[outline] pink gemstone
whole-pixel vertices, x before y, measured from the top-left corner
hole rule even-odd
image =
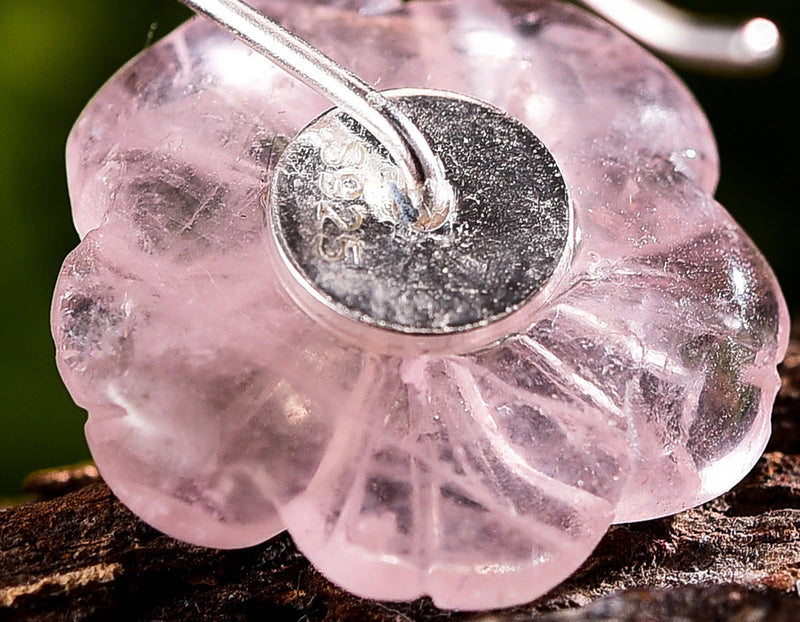
[[[87,437],[98,467],[116,495],[143,519],[175,537],[206,546],[239,547],[259,542],[286,528],[310,560],[333,581],[362,596],[400,601],[428,594],[443,608],[493,608],[531,600],[564,579],[586,558],[612,521],[639,520],[676,512],[718,495],[740,479],[763,451],[778,381],[775,367],[787,347],[788,315],[778,286],[765,260],[712,196],[719,168],[708,122],[685,87],[663,65],[615,30],[571,5],[532,0],[524,10],[499,1],[420,2],[260,0],[252,3],[380,88],[427,87],[467,94],[499,106],[528,125],[549,146],[564,172],[574,202],[577,238],[570,270],[536,302],[538,310],[502,343],[469,353],[389,355],[368,342],[353,344],[307,316],[286,292],[260,204],[283,146],[329,104],[206,21],[193,20],[133,60],[100,91],[77,121],[68,143],[69,182],[81,245],[66,259],[54,299],[53,324],[59,369],[74,399],[88,410]]]

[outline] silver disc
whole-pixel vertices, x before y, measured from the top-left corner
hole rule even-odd
[[[434,91],[405,91],[389,94],[419,128],[441,160],[456,197],[455,207],[432,231],[416,226],[422,216],[404,198],[407,194],[397,166],[379,142],[351,117],[335,108],[308,125],[287,147],[278,163],[269,198],[270,217],[279,248],[296,276],[318,301],[349,318],[402,333],[449,334],[487,325],[517,310],[541,290],[554,273],[565,254],[571,235],[571,210],[566,184],[552,154],[527,127],[498,109],[464,96]]]

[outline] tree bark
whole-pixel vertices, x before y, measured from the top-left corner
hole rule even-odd
[[[702,506],[671,517],[612,528],[589,559],[568,581],[529,605],[490,614],[439,611],[426,599],[404,604],[365,601],[343,592],[314,570],[285,533],[261,545],[243,550],[225,551],[201,548],[176,541],[143,524],[116,500],[91,466],[36,474],[28,479],[27,488],[42,500],[0,511],[0,620],[198,620],[243,619],[309,621],[357,620],[361,622],[416,620],[518,622],[536,617],[543,620],[644,620],[680,618],[687,620],[798,620],[800,612],[800,343],[795,340],[781,369],[782,388],[774,409],[772,439],[767,453],[744,481],[721,497]]]

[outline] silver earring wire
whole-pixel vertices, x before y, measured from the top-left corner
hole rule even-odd
[[[403,175],[412,204],[424,214],[420,222],[440,222],[453,210],[454,197],[442,164],[420,131],[396,105],[360,78],[331,59],[315,48],[269,19],[241,0],[180,0],[194,11],[206,16],[356,119],[379,140],[391,155]]]
[[[696,14],[673,6],[662,0],[575,0],[615,25],[669,61],[709,72],[746,74],[766,71],[777,66],[783,54],[783,40],[778,27],[770,20],[760,17],[753,18],[737,23],[726,23],[722,20]]]
[[[298,37],[272,21],[241,0],[179,0],[192,9],[209,18],[356,119],[382,143],[399,167],[407,188],[409,201],[424,215],[419,222],[441,223],[454,208],[454,196],[441,163],[420,131],[394,103],[364,81]],[[776,65],[783,48],[780,32],[772,21],[756,17],[742,24],[724,25],[674,7],[661,0],[575,0],[624,30],[644,44],[671,60],[712,70],[751,72]]]

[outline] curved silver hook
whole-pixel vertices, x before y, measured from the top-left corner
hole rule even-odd
[[[455,199],[441,162],[417,127],[396,105],[364,81],[295,35],[284,29],[241,0],[179,0],[197,12],[204,15],[353,116],[382,143],[392,156],[404,177],[407,195],[400,199],[409,201],[421,213],[415,228],[429,230],[439,227],[453,211]],[[713,22],[672,6],[661,0],[573,0],[584,5],[671,60],[714,70],[752,72],[774,66],[780,58],[783,46],[780,33],[775,24],[763,18],[756,18],[734,26]]]
[[[455,198],[441,162],[417,127],[395,104],[364,81],[292,33],[286,30],[241,0],[180,0],[184,5],[207,17],[355,118],[382,143],[398,166],[406,184],[406,198],[421,213],[415,227],[424,230],[434,230],[443,223],[454,208]]]
[[[758,73],[774,68],[782,58],[783,42],[779,28],[770,20],[758,17],[739,23],[727,23],[675,7],[662,0],[574,0],[593,11],[672,62],[708,71],[728,73]]]

